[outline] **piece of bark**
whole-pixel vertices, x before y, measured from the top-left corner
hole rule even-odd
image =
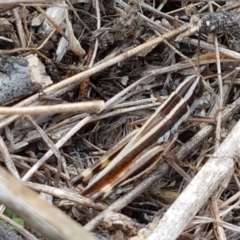
[[[44,89],[50,85],[54,84],[53,83],[53,82],[49,76],[47,74],[45,68],[45,66],[40,60],[36,54],[30,54],[24,58],[28,61],[28,62],[31,72],[31,82],[38,84],[40,84],[43,89]]]
[[[234,34],[238,36],[239,36],[239,25],[240,25],[238,13],[220,12],[213,12],[209,13],[205,13],[200,15],[201,21],[201,26],[200,28],[201,32],[206,33],[211,33]]]
[[[37,83],[31,81],[31,74],[29,65],[27,60],[21,57],[7,56],[1,56],[0,59],[0,105],[7,105],[14,102],[18,101],[25,97],[42,89],[41,85]]]
[[[229,174],[231,174],[234,164],[234,159],[239,156],[240,142],[240,120],[232,130],[228,136],[213,155],[198,173],[164,215],[150,235],[148,236],[147,240],[157,240],[161,235],[161,239],[168,240],[173,240],[177,238],[195,215],[200,209],[207,200]]]
[[[61,211],[40,198],[36,193],[26,187],[18,180],[13,177],[7,172],[2,168],[0,166],[0,202],[4,204],[15,212],[19,217],[23,218],[26,223],[31,227],[48,239],[71,240],[79,239],[92,240],[97,239],[90,234],[86,232],[83,228],[73,220],[66,215]]]
[[[238,39],[240,39],[239,26],[240,28],[240,18],[239,13],[231,12],[211,12],[209,13],[205,13],[193,15],[190,20],[190,22],[196,28],[193,28],[184,33],[179,35],[179,36],[174,40],[178,42],[181,41],[186,37],[192,35],[198,31],[202,33],[209,34],[213,33],[216,34],[224,34],[231,35],[237,38]]]

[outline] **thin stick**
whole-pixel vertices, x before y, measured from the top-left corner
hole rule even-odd
[[[20,177],[13,160],[12,159],[8,150],[7,146],[6,146],[4,141],[2,137],[0,135],[0,150],[2,159],[3,159],[6,166],[10,173],[11,172],[16,178],[20,179]]]
[[[104,101],[100,100],[98,101],[83,102],[75,103],[68,103],[53,105],[43,106],[39,106],[19,107],[0,107],[0,114],[9,115],[31,115],[35,114],[52,113],[76,112],[93,112],[95,113],[99,111],[104,105]]]
[[[10,0],[6,1],[0,0],[0,3],[1,7],[12,5],[23,4],[33,4],[33,3],[37,4],[42,3],[46,4],[47,3],[52,3],[56,1],[54,0],[38,0],[33,2],[32,0]]]
[[[220,142],[221,126],[221,119],[223,104],[223,84],[221,72],[221,66],[219,50],[218,45],[218,40],[216,34],[215,36],[215,45],[216,51],[215,49],[217,64],[217,73],[219,85],[219,99],[218,97],[219,105],[219,109],[217,117],[216,137],[215,150],[219,147]]]
[[[49,186],[41,184],[29,182],[27,181],[28,182],[23,182],[23,186],[24,185],[34,190],[39,192],[43,192],[51,195],[59,199],[63,199],[71,201],[73,201],[81,206],[84,206],[95,209],[97,211],[102,211],[106,209],[106,206],[100,203],[93,202],[90,198],[88,198],[81,196],[79,192],[70,190],[68,189],[62,189]]]
[[[101,18],[99,5],[99,1],[97,0],[95,2],[96,13],[97,19],[97,29],[98,31],[101,27]],[[94,61],[96,57],[97,52],[99,44],[99,39],[97,38],[96,37],[95,44],[92,58],[90,62],[89,67],[90,69],[93,65]]]

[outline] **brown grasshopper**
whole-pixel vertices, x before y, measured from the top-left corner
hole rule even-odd
[[[111,193],[113,189],[127,179],[140,171],[148,168],[161,158],[157,157],[147,158],[143,156],[155,146],[154,143],[161,144],[169,139],[170,135],[178,130],[180,124],[186,120],[187,120],[191,113],[195,108],[199,99],[202,95],[203,89],[200,77],[195,75],[193,76],[188,76],[169,97],[143,125],[140,130],[134,131],[128,135],[103,156],[99,161],[91,167],[72,179],[73,185],[76,185],[83,181],[84,182],[90,180],[98,171],[99,173],[87,186],[81,194],[85,196],[90,196],[95,199],[100,198],[104,198]]]

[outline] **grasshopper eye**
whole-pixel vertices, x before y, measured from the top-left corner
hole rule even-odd
[[[201,82],[199,82],[196,86],[195,91],[194,89],[194,93],[193,93],[195,98],[200,98],[202,96],[203,92],[203,86]]]

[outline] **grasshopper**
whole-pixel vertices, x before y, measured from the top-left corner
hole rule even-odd
[[[191,113],[195,108],[203,92],[203,87],[199,76],[194,75],[192,76],[188,76],[156,111],[143,125],[140,129],[134,131],[128,135],[111,149],[95,164],[90,168],[83,171],[80,175],[73,178],[72,181],[73,185],[77,185],[81,182],[85,182],[92,178],[98,171],[100,173],[91,181],[83,191],[81,195],[90,196],[95,199],[104,198],[110,194],[117,186],[140,171],[147,168],[161,159],[161,157],[157,157],[147,158],[145,157],[146,153],[152,149],[157,144],[161,144],[169,140],[170,136],[177,131],[181,123],[187,120]]]

